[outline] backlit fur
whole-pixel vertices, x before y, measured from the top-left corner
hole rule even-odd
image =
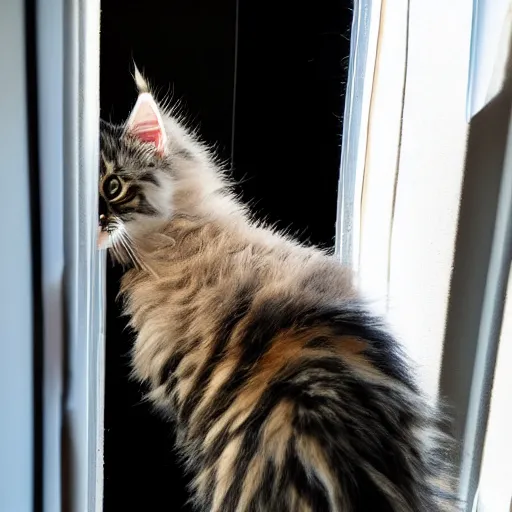
[[[333,257],[316,248],[307,247],[252,221],[230,190],[229,183],[206,147],[171,112],[161,111],[169,144],[164,155],[159,157],[150,146],[127,135],[121,127],[102,124],[102,181],[108,173],[118,173],[138,190],[133,210],[124,213],[103,199],[115,257],[129,268],[121,282],[125,308],[137,337],[133,352],[133,375],[150,386],[149,399],[177,425],[179,450],[185,466],[194,475],[191,497],[198,510],[216,512],[428,512],[457,510],[451,495],[453,484],[446,460],[445,439],[438,428],[438,414],[425,403],[397,343],[380,320],[370,313],[352,285],[352,274]],[[140,74],[136,79],[140,90],[149,90]]]

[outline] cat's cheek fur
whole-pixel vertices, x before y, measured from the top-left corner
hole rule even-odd
[[[172,212],[172,200],[174,188],[173,178],[166,171],[157,170],[153,173],[157,184],[150,183],[145,186],[145,196],[149,204],[157,211],[157,215],[160,219],[165,220],[170,219]]]

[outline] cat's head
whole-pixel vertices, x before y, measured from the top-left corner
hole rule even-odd
[[[100,129],[99,223],[99,234],[98,239],[100,248],[111,247],[120,251],[125,244],[129,246],[131,237],[148,229],[156,223],[169,219],[173,211],[173,194],[175,187],[175,179],[181,167],[189,165],[186,159],[190,157],[190,152],[186,153],[186,133],[168,114],[161,110],[140,74],[136,70],[136,82],[139,89],[139,94],[136,104],[124,125],[115,125],[102,121]],[[173,134],[172,141],[168,132]]]
[[[133,262],[136,251],[133,243],[136,239],[145,240],[147,234],[166,226],[174,215],[197,217],[228,215],[244,212],[244,208],[234,199],[230,191],[231,186],[213,152],[199,140],[195,133],[187,129],[180,116],[176,117],[173,110],[162,109],[149,91],[148,85],[136,68],[135,79],[139,94],[136,104],[124,125],[114,125],[102,121],[100,130],[99,223],[99,248],[109,247],[116,259],[122,262]]]

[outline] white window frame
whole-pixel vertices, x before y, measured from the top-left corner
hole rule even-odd
[[[469,74],[464,76],[463,67],[459,68],[456,86],[445,82],[447,95],[457,93],[458,111],[450,111],[445,121],[458,131],[457,147],[452,169],[459,173],[460,179],[451,175],[452,202],[446,219],[453,225],[444,240],[444,281],[436,292],[445,301],[443,317],[438,316],[437,343],[442,347],[437,364],[439,392],[454,409],[456,435],[462,449],[454,454],[461,478],[459,496],[469,511],[476,507],[483,447],[486,432],[490,392],[492,388],[511,254],[511,183],[508,152],[512,145],[510,139],[510,75],[508,66],[510,23],[496,28],[496,21],[502,22],[505,2],[511,18],[510,2],[479,0],[454,3],[401,0],[389,5],[379,2],[355,0],[354,17],[342,156],[337,229],[337,253],[343,262],[355,268],[363,285],[371,284],[377,300],[384,296],[384,304],[376,305],[388,313],[394,300],[421,303],[425,296],[435,292],[409,283],[397,286],[390,279],[390,266],[405,265],[403,243],[392,250],[393,225],[398,220],[403,225],[405,212],[396,208],[396,191],[400,186],[401,145],[409,127],[407,120],[409,39],[417,54],[428,50],[434,31],[448,52],[454,47],[466,47],[467,56],[461,51],[462,64],[471,56]],[[441,68],[442,58],[429,69],[435,77],[446,80]],[[483,194],[477,214],[469,214],[478,194]],[[427,98],[425,105],[436,109],[442,97]],[[431,21],[417,14],[420,9],[431,9]],[[467,130],[468,146],[465,165],[461,159]],[[367,174],[372,165],[372,153],[378,157],[376,172]],[[468,75],[466,102],[459,96]],[[441,11],[445,18],[434,27],[432,21]],[[401,132],[396,142],[390,141],[389,132]],[[394,319],[399,328],[401,321],[399,307]],[[372,110],[378,107],[380,115],[372,118]],[[485,178],[485,187],[478,187],[479,178]],[[408,339],[403,339],[406,348],[414,348]],[[371,203],[370,215],[365,210],[369,199]],[[412,191],[409,183],[403,190]],[[458,7],[464,11],[459,19]],[[384,97],[379,106],[379,93]],[[489,29],[495,32],[487,38]]]
[[[100,0],[36,0],[39,135],[44,313],[44,466],[43,481],[44,511],[99,512],[103,509],[103,419],[104,397],[104,254],[96,250],[97,222],[97,179],[99,155],[99,58]]]
[[[354,5],[350,44],[349,70],[347,83],[340,176],[338,191],[338,201],[335,250],[343,263],[357,270],[359,262],[361,207],[363,183],[366,155],[367,134],[378,40],[382,0],[355,0]]]

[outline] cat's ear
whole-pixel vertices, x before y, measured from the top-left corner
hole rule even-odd
[[[125,133],[130,135],[138,139],[143,142],[153,144],[160,155],[164,155],[166,148],[167,138],[162,118],[158,106],[152,96],[149,92],[141,92],[125,126]]]

